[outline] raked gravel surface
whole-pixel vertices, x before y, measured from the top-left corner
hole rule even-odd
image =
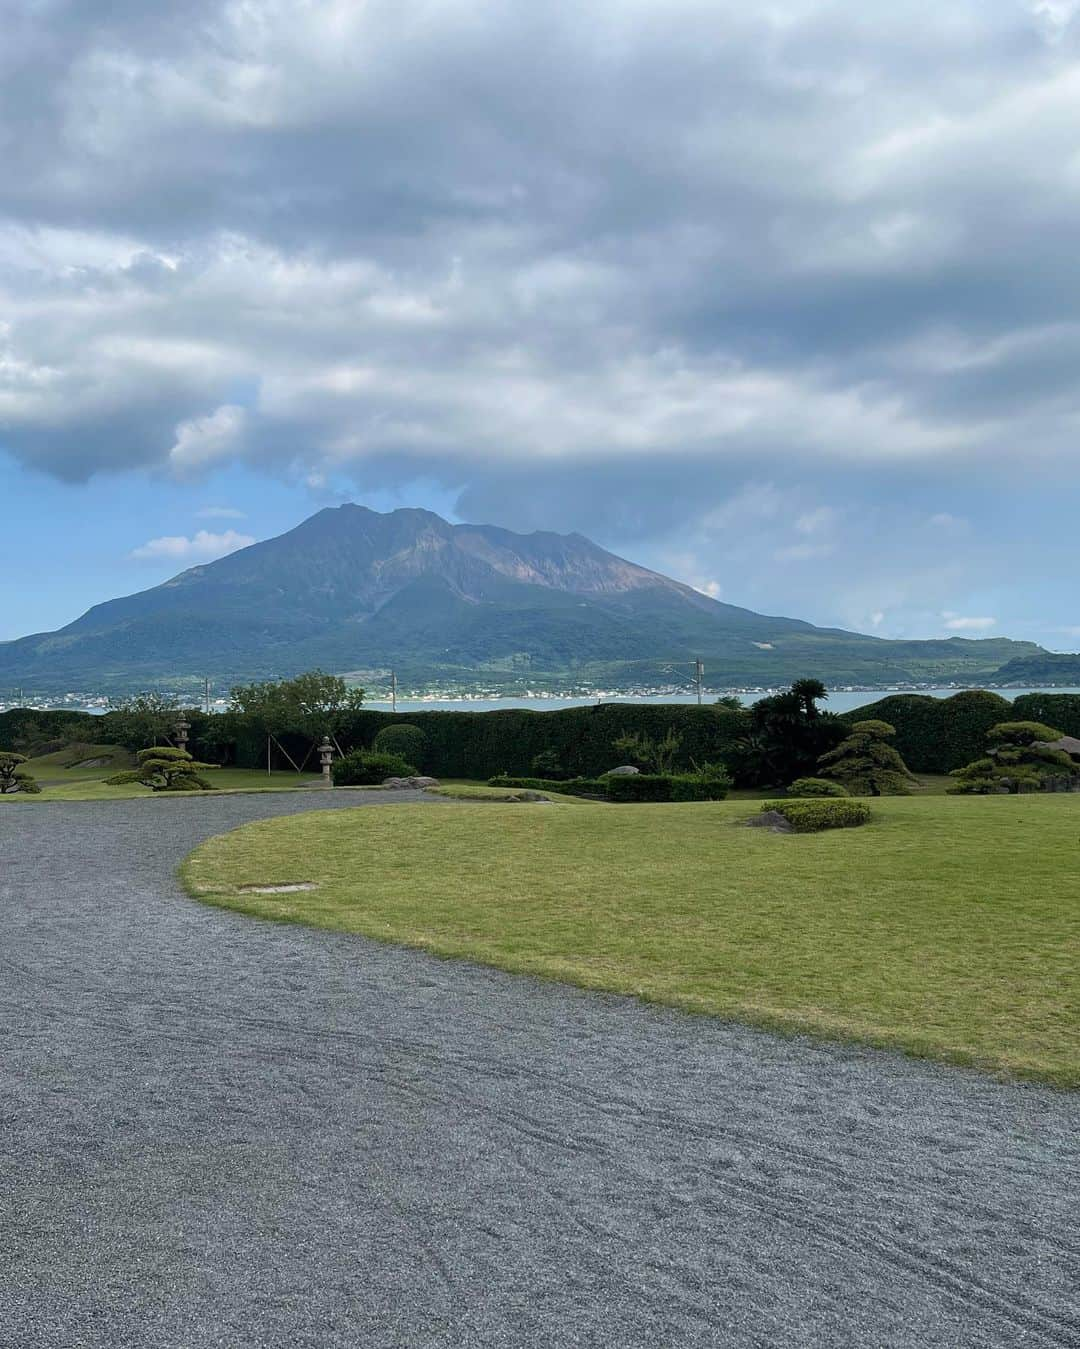
[[[314,794],[93,803],[8,803],[0,808],[0,1345],[20,1349],[309,1349],[478,1346],[566,1347],[791,1346],[1080,1346],[1080,1097],[862,1050],[789,1039],[324,932],[264,923],[199,905],[180,893],[174,869],[202,838],[254,819],[343,804]],[[458,806],[417,800],[402,829],[428,809]],[[355,809],[385,809],[379,796]]]

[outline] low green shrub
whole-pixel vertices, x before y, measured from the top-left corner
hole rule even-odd
[[[669,775],[639,773],[635,775],[623,775],[605,778],[604,782],[608,799],[614,802],[667,802],[673,800],[673,784],[675,779]]]
[[[377,753],[395,755],[409,762],[418,764],[422,762],[425,744],[424,732],[418,727],[409,723],[400,723],[383,727],[376,735],[373,742],[373,751]]]
[[[872,818],[872,811],[867,803],[850,798],[840,799],[814,799],[774,801],[764,802],[761,808],[763,812],[777,812],[787,820],[794,832],[814,832],[828,829],[854,827],[868,823]]]
[[[849,796],[847,789],[840,783],[817,777],[803,777],[795,780],[788,788],[788,797],[801,798],[816,798],[825,797],[836,798]]]
[[[558,753],[552,749],[544,749],[534,756],[530,765],[532,773],[538,777],[547,780],[563,780],[568,776]]]
[[[331,772],[335,786],[380,785],[387,777],[408,777],[417,775],[418,770],[400,755],[355,749],[332,763]]]
[[[529,777],[517,777],[506,775],[497,775],[487,780],[490,787],[546,791],[556,791],[564,794],[602,797],[606,795],[607,780],[580,778],[566,780]]]
[[[671,797],[672,801],[713,801],[726,799],[733,782],[724,771],[715,771],[715,767],[711,765],[700,771],[672,776]]]

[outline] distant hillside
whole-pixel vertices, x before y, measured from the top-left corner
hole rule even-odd
[[[1080,686],[1080,653],[1068,654],[1058,654],[1041,651],[1034,654],[1013,657],[997,671],[994,681],[1003,685],[1022,686]]]
[[[491,526],[453,525],[425,510],[400,510],[386,514],[348,505],[321,511],[290,532],[186,572],[151,590],[99,604],[64,629],[0,644],[0,689],[124,691],[210,675],[218,688],[243,680],[292,674],[317,666],[340,674],[394,668],[403,684],[457,683],[502,688],[584,687],[627,688],[689,682],[694,658],[701,656],[713,685],[773,685],[813,672],[828,682],[879,685],[909,681],[987,679],[1013,658],[1046,655],[1037,645],[997,639],[896,642],[757,613],[708,598],[689,587],[613,555],[578,534],[516,534]]]

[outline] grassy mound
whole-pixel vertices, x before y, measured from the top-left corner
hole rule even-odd
[[[311,814],[256,824],[209,841],[185,863],[182,874],[191,893],[214,904],[259,916],[350,931],[502,967],[782,1029],[853,1039],[958,1063],[1080,1088],[1080,898],[1073,877],[1080,797],[1003,798],[888,798],[874,804],[874,823],[860,829],[785,836],[737,827],[754,808],[742,802],[533,810],[493,803],[434,809],[399,807]],[[301,881],[316,883],[310,892],[254,896],[239,887]]]

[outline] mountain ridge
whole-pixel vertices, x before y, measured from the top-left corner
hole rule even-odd
[[[619,687],[673,682],[700,655],[713,683],[730,686],[779,683],[809,672],[833,682],[919,682],[925,679],[984,678],[1009,660],[1043,654],[1036,644],[993,638],[909,642],[826,628],[725,603],[604,549],[581,534],[515,533],[497,526],[452,523],[419,507],[381,513],[351,502],[319,511],[284,533],[179,573],[158,586],[96,604],[65,627],[0,644],[0,688],[22,683],[48,690],[98,687],[115,692],[212,676],[218,685],[297,672],[315,666],[340,672],[391,667],[411,683]]]

